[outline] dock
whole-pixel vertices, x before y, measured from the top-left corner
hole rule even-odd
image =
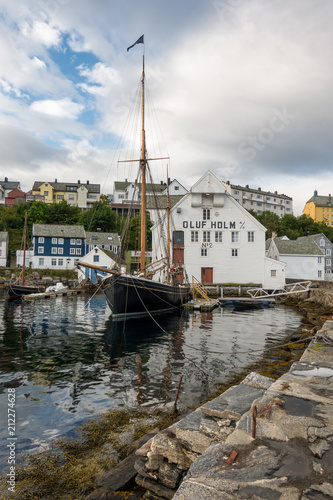
[[[81,289],[72,289],[68,290],[61,290],[54,292],[44,292],[37,294],[31,294],[22,296],[23,301],[32,301],[44,299],[50,299],[54,298],[58,296],[71,296],[79,294],[83,292],[83,290]]]
[[[187,303],[183,305],[183,308],[190,311],[197,310],[204,312],[209,312],[213,310],[215,308],[219,306],[219,302],[216,298],[216,300],[211,299],[208,300],[196,298]]]
[[[232,307],[238,309],[258,309],[271,307],[275,302],[275,298],[268,298],[266,297],[262,299],[256,299],[249,297],[220,297],[218,300],[220,304],[225,307]]]

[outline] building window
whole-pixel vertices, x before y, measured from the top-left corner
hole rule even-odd
[[[277,275],[277,271],[275,270],[271,270],[271,277],[276,277]]]
[[[321,278],[322,276],[322,271],[320,270],[318,270],[318,278]]]
[[[57,199],[62,199],[60,200],[64,199],[64,195],[57,195]]]
[[[231,253],[232,257],[238,257],[238,249],[231,249]]]
[[[318,257],[318,263],[321,264],[322,262],[322,257]]]
[[[57,244],[57,238],[52,238],[52,244]]]
[[[326,273],[329,274],[331,273],[331,269],[326,269]]]
[[[82,240],[81,239],[77,239],[76,242],[77,245],[81,245],[82,244]]]
[[[262,203],[261,202],[257,202],[257,206],[262,206]]]
[[[63,259],[58,259],[58,266],[63,266]]]
[[[48,191],[44,191],[44,196],[48,196],[49,192]]]
[[[76,255],[81,255],[81,250],[82,249],[78,248],[76,250]]]
[[[239,193],[238,189],[237,191],[236,189],[234,192],[235,195],[238,195]]]
[[[331,249],[326,249],[326,255],[331,255]]]
[[[93,261],[95,262],[99,262],[99,255],[94,255],[93,258],[94,256]]]
[[[58,248],[58,254],[63,254],[63,248]]]
[[[201,256],[205,257],[208,256],[208,252],[206,248],[202,248],[201,251]]]
[[[179,186],[175,186],[174,188],[175,190],[179,190]]]
[[[215,242],[222,242],[222,231],[216,231],[215,234]]]
[[[184,245],[184,232],[182,231],[173,231],[173,244],[176,245]]]
[[[74,200],[75,199],[73,194],[70,194],[68,197],[69,200]]]
[[[57,248],[56,247],[52,247],[51,250],[51,254],[57,254]]]
[[[44,247],[38,247],[38,254],[43,254],[44,252]]]
[[[44,266],[44,258],[39,258],[38,265],[40,266]]]
[[[125,195],[123,194],[119,194],[118,197],[118,199],[124,199],[125,197]]]
[[[191,242],[198,242],[198,231],[191,231]]]
[[[209,243],[210,241],[210,231],[203,231],[203,242],[206,243],[204,242]]]
[[[44,243],[44,237],[39,237],[38,239],[38,243]]]
[[[75,255],[75,248],[70,248],[70,255]]]
[[[210,220],[210,209],[203,209],[203,220]]]
[[[64,243],[64,238],[58,238],[58,243],[59,245],[63,245]]]
[[[238,235],[239,237],[239,232],[237,231],[232,231],[231,234],[231,242],[233,243],[237,243],[239,240]]]
[[[70,245],[75,245],[76,244],[76,240],[72,238],[70,240]]]
[[[331,259],[326,259],[326,266],[331,266]]]
[[[51,260],[51,264],[52,266],[56,266],[57,261],[55,260],[57,259],[53,258]]]
[[[249,231],[248,234],[248,242],[254,242],[254,231]]]

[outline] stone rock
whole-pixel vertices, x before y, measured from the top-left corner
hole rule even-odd
[[[321,500],[327,499],[329,498],[333,498],[333,485],[327,482],[319,485],[312,485],[309,489],[305,491],[301,498],[301,500],[312,500],[313,498],[317,498]],[[319,496],[318,494],[323,494]]]
[[[247,432],[239,429],[237,429],[229,435],[226,439],[225,442],[226,444],[235,445],[247,445],[253,442],[254,440],[251,435]]]
[[[308,400],[313,402],[327,404],[332,404],[332,399],[324,397],[310,389],[309,387],[306,387],[304,383],[292,382],[287,380],[285,376],[281,376],[276,382],[274,382],[271,386],[267,393],[274,394],[278,393],[280,396],[285,395],[296,397],[300,399]]]
[[[196,458],[197,458],[198,454],[194,453],[190,450],[174,436],[169,428],[157,434],[154,438],[151,445],[151,449],[152,453],[163,456],[169,460],[170,462],[175,463],[180,467],[187,470]]]
[[[94,491],[90,494],[87,496],[85,500],[120,500],[122,497],[116,493],[110,491],[105,487],[101,487]]]
[[[309,447],[314,456],[318,458],[322,458],[322,457],[326,451],[327,451],[331,448],[330,444],[326,441],[321,439],[318,439],[313,443],[309,445]]]
[[[242,384],[248,385],[262,389],[266,390],[271,386],[274,381],[274,379],[267,377],[266,377],[255,372],[250,372],[252,373],[248,374],[242,382]]]
[[[158,478],[158,473],[156,472],[152,472],[147,470],[145,466],[145,461],[141,458],[139,458],[135,461],[134,466],[135,470],[144,478],[150,478],[154,480],[157,480]]]
[[[169,488],[174,489],[178,484],[180,480],[181,476],[180,470],[174,465],[166,462],[163,462],[163,463],[159,469],[159,479],[161,483]]]
[[[167,499],[171,500],[174,496],[177,490],[169,488],[152,480],[148,479],[142,479],[139,475],[138,477],[137,475],[135,480],[137,484],[145,489],[149,490],[156,494],[156,495],[164,497]]]
[[[146,500],[161,500],[161,497],[155,494],[149,490],[147,490],[143,496],[142,498]]]
[[[149,470],[158,470],[160,466],[163,462],[164,461],[164,457],[160,455],[155,454],[150,451],[147,453],[147,457],[148,459],[146,463],[146,468]]]
[[[205,415],[216,417],[223,419],[239,420],[243,414],[249,410],[254,400],[260,397],[264,394],[265,390],[263,389],[244,384],[240,384],[230,388],[218,397],[202,406],[201,410]]]

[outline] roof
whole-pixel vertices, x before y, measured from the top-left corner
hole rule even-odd
[[[20,190],[21,189],[15,188],[15,189],[9,192],[6,198],[25,197],[25,193]]]
[[[33,224],[33,229],[32,233],[34,237],[57,237],[78,238],[85,239],[86,235],[83,225],[67,225],[45,224]]]
[[[114,190],[117,191],[125,191],[127,187],[133,184],[135,185],[137,189],[141,190],[141,183],[135,182],[136,181],[131,182],[125,181],[123,182],[119,181],[115,181],[114,184]],[[167,188],[166,183],[160,184],[162,183],[146,183],[146,193],[162,192]]]
[[[254,193],[272,196],[277,196],[288,200],[292,200],[292,197],[288,196],[284,194],[280,194],[276,192],[265,191],[260,189],[254,189],[248,186],[243,186],[231,184],[229,182],[225,182],[225,184],[227,184],[233,189],[237,189]]]
[[[167,205],[167,197],[166,195],[162,195],[157,197],[149,196],[146,199],[146,206],[147,210],[152,209],[165,209],[166,211]],[[179,202],[185,195],[170,195],[169,198],[170,208],[171,208]]]
[[[10,189],[12,190],[15,189],[19,187],[20,183],[19,181],[13,181],[3,180],[5,181],[0,181],[0,186],[1,184],[3,188],[7,190]]]
[[[274,241],[278,250],[280,254],[285,255],[313,255],[322,256],[323,253],[315,242],[310,240],[284,240],[279,238],[275,238]]]
[[[315,206],[327,206],[325,207],[332,206],[333,208],[333,201],[331,195],[325,196],[321,196],[317,194],[317,191],[315,191],[314,194],[306,203],[310,203],[313,202]]]
[[[296,239],[299,240],[309,240],[314,241],[320,237],[322,237],[327,240],[330,241],[323,233],[316,233],[318,234],[314,234],[305,236],[301,236]]]
[[[120,244],[120,239],[118,234],[116,233],[109,233],[97,231],[98,232],[88,232],[87,230],[86,235],[86,242],[87,244],[108,245],[114,245],[119,246]]]
[[[115,181],[114,184],[114,190],[117,191],[125,191],[126,187],[131,183],[127,181]]]
[[[100,184],[82,183],[59,182],[39,181],[35,181],[33,187],[33,191],[37,191],[41,188],[39,187],[45,183],[51,184],[49,185],[56,191],[62,191],[66,192],[67,191],[67,187],[77,187],[84,186],[87,188],[88,192],[96,193],[100,193]]]
[[[126,265],[126,262],[123,260],[117,255],[113,252],[109,250],[104,249],[100,249],[100,251],[104,253],[118,264],[122,265]]]

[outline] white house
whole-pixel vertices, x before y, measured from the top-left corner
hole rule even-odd
[[[193,276],[205,284],[218,283],[258,284],[266,288],[279,288],[285,284],[285,264],[265,257],[265,227],[261,224],[229,194],[219,179],[209,170],[171,210],[170,214],[173,225],[172,238],[172,263],[177,273],[177,279],[180,280],[181,274],[186,272],[190,280]],[[165,255],[165,248],[166,220],[164,216],[163,221],[157,221],[152,229],[153,239],[153,260],[158,259]]]
[[[303,239],[291,240],[286,236],[273,238],[270,242],[267,255],[271,258],[286,264],[286,279],[301,280],[319,280],[324,279],[325,273],[325,257],[323,252],[313,240],[309,239]]]
[[[6,267],[7,265],[8,252],[9,244],[9,236],[7,231],[0,231],[0,267]]]
[[[104,268],[110,268],[116,263],[120,264],[121,270],[124,274],[126,271],[126,263],[120,259],[114,252],[97,247],[93,248],[93,249],[80,259],[80,261],[86,264],[90,264]],[[78,280],[81,281],[86,278],[93,282],[96,282],[99,274],[101,276],[106,274],[101,271],[82,266],[83,267],[78,268]]]
[[[101,249],[109,250],[113,252],[118,255],[120,254],[121,242],[120,236],[116,233],[109,233],[98,231],[92,232],[86,231],[86,253],[90,252],[93,248],[98,247],[103,248]]]

